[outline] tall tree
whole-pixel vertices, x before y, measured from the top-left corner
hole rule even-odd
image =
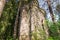
[[[32,33],[36,32],[39,33],[40,32],[39,36],[40,34],[39,38],[40,37],[39,39],[42,40],[44,39],[44,35],[46,37],[47,36],[48,38],[48,28],[44,25],[45,19],[45,14],[44,16],[45,12],[40,8],[39,7],[38,0],[32,0],[30,7],[31,5],[30,13],[31,11],[31,29]],[[41,31],[46,33],[46,36],[44,34],[40,35],[41,34]],[[39,30],[40,30],[40,31],[39,32]],[[38,36],[38,35],[37,34],[37,36]],[[36,38],[36,40],[37,40],[37,39]]]
[[[6,2],[6,0],[0,0],[0,18],[2,13],[2,12]]]
[[[25,7],[26,6],[22,7],[21,17],[20,21],[21,19],[20,26],[20,39],[18,40],[29,40],[29,15]]]
[[[19,26],[19,40],[29,40],[29,15],[28,10],[29,12],[28,8],[29,10],[28,1],[29,0],[25,1],[27,0],[21,0],[21,2],[20,13],[19,11],[20,15]]]
[[[51,18],[53,22],[55,21],[54,16],[51,5],[51,0],[47,0],[47,2],[50,14]]]
[[[41,8],[39,8],[38,0],[32,0],[30,2],[28,2],[29,0],[28,1],[24,1],[23,0],[21,1],[21,7],[20,7],[20,23],[19,23],[19,26],[20,28],[19,28],[19,40],[32,40],[33,38],[31,39],[29,38],[29,30],[31,30],[32,34],[33,32],[38,32],[39,33],[40,32],[39,36],[40,38],[39,39],[43,40],[45,37],[48,36],[48,30],[47,30],[47,27],[44,25],[44,21],[45,21],[45,15],[44,15],[45,12],[44,11],[43,12]],[[44,34],[43,33],[41,33],[41,31],[43,32],[45,32]],[[46,33],[46,35],[44,35]],[[33,37],[33,35],[31,37]],[[39,31],[39,30],[41,30]],[[31,28],[31,29],[30,29]],[[42,35],[41,35],[42,34]],[[37,36],[38,36],[38,35]],[[37,40],[37,39],[36,39]]]

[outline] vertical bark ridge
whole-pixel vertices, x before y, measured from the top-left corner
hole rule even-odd
[[[29,16],[27,8],[27,5],[23,5],[25,6],[21,7],[21,11],[22,9],[21,14],[21,18],[20,29],[20,40],[29,40]]]
[[[18,19],[19,21],[19,17],[20,5],[21,7],[20,0],[18,4],[18,9],[15,21],[14,26],[14,35],[13,33],[14,40],[16,40],[17,35],[18,33],[16,32],[18,32],[17,28],[18,30],[18,21],[19,23]]]

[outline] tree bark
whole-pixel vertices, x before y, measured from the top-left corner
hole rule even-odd
[[[31,2],[29,3],[29,5],[25,5],[25,4],[23,6],[22,5],[20,10],[20,23],[19,24],[20,26],[19,26],[20,28],[19,28],[19,40],[33,40],[34,38],[33,37],[34,35],[32,35],[32,33],[37,32],[38,33],[38,35],[37,34],[35,38],[39,38],[34,40],[38,40],[39,39],[39,40],[44,40],[45,39],[45,37],[48,37],[48,28],[45,25],[44,22],[45,20],[44,12],[42,13],[42,11],[40,10],[40,8],[38,7],[38,1],[37,0],[31,0]],[[29,34],[31,36],[31,39],[30,39]],[[31,32],[28,32],[31,31]],[[42,33],[42,32],[44,32]],[[41,33],[39,34],[39,33]],[[31,33],[32,32],[32,33]],[[31,33],[31,34],[30,33]],[[32,36],[31,35],[32,35]]]
[[[47,2],[50,14],[51,18],[52,18],[52,22],[55,23],[54,15],[52,9],[51,4],[51,0],[47,0]]]
[[[29,40],[29,14],[27,9],[27,5],[23,5],[25,6],[21,7],[21,15],[20,19],[21,17],[20,21],[21,19],[20,24],[20,29],[19,27],[20,31],[19,40]]]
[[[41,11],[41,9],[38,7],[39,5],[38,5],[38,1],[37,0],[35,0],[31,2],[31,5],[30,6],[31,6],[31,9],[30,12],[31,12],[31,30],[33,34],[35,31],[37,34],[36,37],[38,38],[34,40],[38,40],[39,39],[39,40],[44,40],[45,37],[47,38],[49,36],[49,33],[48,33],[48,27],[47,26],[46,27],[44,23],[45,22],[45,17],[43,11]],[[33,36],[35,36],[35,35],[32,35],[32,40],[34,39]],[[45,32],[44,34],[42,32]],[[40,33],[40,34],[39,34]],[[45,33],[46,33],[46,34]]]
[[[0,0],[0,18],[2,13],[2,12],[6,2],[6,0]]]
[[[17,34],[18,34],[18,30],[19,18],[19,14],[21,3],[19,0],[18,5],[18,9],[15,21],[14,26],[14,35],[13,33],[14,40],[16,40]]]

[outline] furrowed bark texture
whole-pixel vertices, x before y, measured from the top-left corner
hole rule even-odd
[[[39,7],[38,9],[38,3],[37,5],[36,1],[32,1],[31,6],[30,4],[31,8],[31,29],[32,33],[36,32],[37,33],[37,37],[39,37],[35,40],[38,40],[38,38],[41,40],[42,40],[46,37],[48,37],[48,30],[46,25],[45,27],[44,20],[45,22],[45,17],[42,10],[42,13]],[[32,40],[33,40],[33,36],[35,35],[32,35]],[[46,32],[44,34],[41,32]],[[39,33],[40,33],[40,34],[39,35]]]
[[[26,5],[22,7],[21,14],[21,18],[20,29],[20,35],[19,40],[29,40],[29,16],[28,12],[26,8],[27,8]]]
[[[19,33],[20,35],[19,35],[19,40],[34,40],[35,37],[35,40],[38,40],[39,39],[39,40],[43,40],[47,38],[49,34],[48,34],[48,27],[45,25],[45,15],[44,15],[45,12],[44,12],[38,7],[38,1],[37,0],[33,0],[29,3],[29,5],[26,5],[25,4],[21,7],[21,9],[20,9],[20,14],[21,14],[20,19],[21,21],[20,21],[20,26],[19,27],[21,27],[19,28]],[[36,34],[36,35],[33,35],[33,34]],[[29,31],[31,31],[30,33]],[[31,39],[30,38],[31,37]],[[30,28],[31,28],[31,29]],[[32,36],[31,35],[32,35]],[[37,38],[36,38],[37,37]]]

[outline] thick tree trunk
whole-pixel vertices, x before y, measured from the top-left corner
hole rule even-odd
[[[41,12],[41,10],[39,9],[39,7],[38,7],[38,1],[37,0],[33,0],[30,2],[29,6],[28,5],[25,5],[25,4],[21,7],[20,12],[21,15],[20,15],[20,26],[19,27],[21,27],[19,28],[19,34],[21,34],[19,35],[19,40],[33,40],[34,38],[32,37],[37,36],[35,37],[35,40],[38,40],[39,39],[39,40],[44,40],[45,39],[45,37],[48,37],[48,28],[45,26],[44,21],[45,21],[45,17],[44,14]],[[35,35],[33,33],[38,33]],[[30,36],[30,35],[33,34],[32,36]],[[29,31],[32,31],[29,33]],[[31,37],[32,39],[29,38]],[[28,8],[30,9],[28,10]],[[32,33],[31,32],[32,32]],[[30,33],[31,33],[31,34]],[[29,34],[30,34],[30,35]],[[30,36],[30,37],[29,36]],[[37,38],[37,39],[36,39]]]
[[[6,3],[6,0],[0,0],[0,18],[2,13],[5,3]]]
[[[30,6],[31,6],[31,11],[30,9],[31,15],[31,29],[32,33],[38,32],[37,33],[36,37],[38,37],[38,38],[34,40],[39,40],[37,39],[42,40],[46,37],[48,37],[48,34],[49,36],[47,25],[46,27],[44,23],[45,19],[44,13],[41,12],[40,8],[38,8],[38,5],[37,0],[33,1],[32,2]],[[34,36],[36,35],[32,35],[32,37]],[[41,32],[46,32],[44,33]],[[32,39],[34,39],[33,37]],[[39,33],[40,33],[40,34],[39,35]]]
[[[29,14],[27,9],[27,5],[23,5],[25,6],[21,7],[21,18],[20,21],[21,19],[20,25],[20,29],[19,27],[20,31],[19,40],[29,40]]]

